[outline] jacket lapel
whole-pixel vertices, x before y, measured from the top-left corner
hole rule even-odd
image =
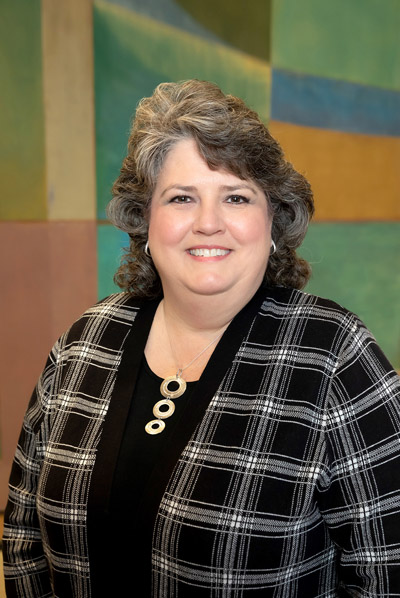
[[[120,365],[118,369],[110,403],[106,414],[97,450],[96,460],[92,474],[91,487],[88,505],[89,513],[94,510],[107,511],[111,495],[112,483],[126,421],[148,335],[159,300],[145,303],[141,306],[124,342],[123,352]]]

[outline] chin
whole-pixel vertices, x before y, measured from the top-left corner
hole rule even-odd
[[[229,291],[226,289],[218,288],[214,288],[212,289],[202,289],[194,290],[194,292],[198,295],[206,297],[211,296],[217,296],[225,293]]]
[[[216,280],[213,276],[212,279],[209,279],[187,284],[186,288],[193,292],[197,294],[206,296],[223,294],[230,291],[234,287],[234,283],[229,283],[220,279]]]

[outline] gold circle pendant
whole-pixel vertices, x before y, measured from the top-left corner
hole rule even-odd
[[[165,428],[165,422],[159,419],[155,419],[148,422],[145,427],[145,431],[149,434],[151,435],[155,435],[161,433]]]
[[[153,413],[156,418],[163,419],[169,418],[173,414],[175,410],[175,405],[170,399],[164,399],[159,401],[154,405],[153,409]]]
[[[174,399],[182,396],[186,389],[186,381],[179,376],[170,376],[163,380],[160,387],[160,391],[162,395],[168,399]],[[178,388],[175,390],[170,390],[168,386],[172,383],[178,384]]]

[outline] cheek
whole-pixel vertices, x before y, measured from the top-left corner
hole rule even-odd
[[[164,212],[160,210],[155,210],[150,213],[149,232],[149,243],[154,246],[156,245],[173,246],[181,240],[185,234],[187,229],[187,225],[184,219],[175,217],[167,212]]]
[[[264,245],[264,244],[269,246],[271,237],[271,222],[264,212],[260,210],[260,213],[246,220],[240,219],[233,223],[231,230],[234,231],[236,238],[244,243],[251,243]]]

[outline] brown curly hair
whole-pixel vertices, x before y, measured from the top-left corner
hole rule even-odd
[[[113,224],[130,235],[130,245],[114,278],[117,285],[139,297],[155,297],[162,294],[161,282],[152,260],[144,251],[147,238],[150,202],[159,172],[171,147],[182,139],[193,138],[203,158],[211,169],[225,169],[242,179],[253,180],[264,190],[273,218],[272,237],[276,244],[276,251],[270,256],[265,274],[265,281],[268,285],[303,288],[310,276],[310,268],[308,263],[295,254],[302,241],[314,210],[311,188],[307,180],[285,160],[282,149],[255,112],[248,108],[242,100],[231,95],[226,95],[213,83],[196,80],[189,80],[178,83],[163,83],[157,86],[152,96],[141,100],[137,108],[128,144],[128,154],[123,162],[120,174],[113,187],[113,198],[108,207],[108,217]]]

